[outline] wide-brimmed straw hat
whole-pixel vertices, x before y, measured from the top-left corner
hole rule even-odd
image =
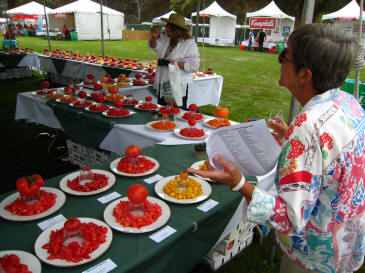
[[[170,15],[168,19],[162,18],[160,19],[163,21],[176,26],[184,29],[189,31],[189,27],[185,24],[185,19],[183,15],[176,13],[174,13]]]

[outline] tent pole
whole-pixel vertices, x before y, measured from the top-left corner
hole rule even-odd
[[[304,0],[304,3],[302,17],[301,25],[307,24],[311,24],[313,20],[313,16],[315,0]],[[291,100],[289,115],[288,122],[289,120],[289,124],[299,112],[300,105],[298,101],[296,100],[294,96],[293,97],[292,95]]]
[[[45,0],[43,2],[44,12],[46,24],[46,28],[47,36],[49,51],[51,52],[52,51],[51,48],[50,38],[49,34],[48,21],[46,10]]]
[[[100,12],[101,18],[100,16],[101,22],[101,46],[102,56],[104,59],[104,39],[103,24],[103,15],[102,4],[103,6],[102,0],[100,0]]]
[[[200,16],[199,12],[200,8],[200,0],[198,0],[197,3],[197,10],[196,17],[195,36],[195,40],[196,44],[198,42],[197,39],[198,41],[199,31],[199,20]]]
[[[359,89],[360,73],[360,69],[356,70],[355,78],[355,82],[353,95],[358,99],[359,97]],[[362,34],[362,19],[363,4],[363,0],[360,0],[360,7],[359,24],[359,36],[358,41],[360,46],[361,42]]]

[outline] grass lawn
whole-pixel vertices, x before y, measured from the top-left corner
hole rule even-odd
[[[272,113],[282,112],[287,115],[290,105],[290,93],[284,88],[278,86],[277,82],[280,75],[280,66],[277,61],[277,55],[273,54],[242,51],[237,47],[231,48],[205,47],[199,46],[201,57],[201,70],[205,70],[210,66],[216,73],[224,76],[223,88],[220,105],[230,108],[230,119],[241,122],[251,118],[266,118]],[[0,186],[0,192],[11,190],[17,177],[38,172],[46,178],[64,173],[71,170],[73,166],[57,161],[54,155],[55,151],[48,152],[49,142],[40,142],[35,140],[38,134],[45,131],[51,134],[59,133],[55,147],[64,144],[65,137],[62,133],[40,125],[27,124],[22,121],[18,122],[14,120],[17,93],[39,89],[39,83],[43,77],[35,74],[33,78],[27,79],[3,80],[0,85],[1,131],[3,142],[0,151],[2,155],[1,164],[2,174],[6,171],[8,175],[2,179]],[[273,267],[264,264],[270,245],[270,237],[266,237],[262,246],[255,243],[249,247],[227,264],[217,271],[218,273],[239,272],[279,272],[279,264],[275,263]],[[147,48],[146,41],[106,41],[104,45],[106,55],[127,58],[125,57],[136,58],[143,62],[149,62],[155,59],[155,54]],[[97,41],[51,41],[53,49],[72,50],[85,54],[86,52],[100,54],[101,50],[101,43]],[[18,42],[20,47],[34,48],[38,53],[49,47],[46,39],[29,37],[19,37]],[[205,273],[211,271],[198,264],[191,273]],[[280,260],[281,254],[277,248],[275,259]],[[354,79],[354,71],[348,76]],[[361,80],[365,82],[365,75],[361,75]],[[357,272],[365,273],[364,268]]]

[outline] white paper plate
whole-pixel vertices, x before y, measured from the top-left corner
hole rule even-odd
[[[69,267],[76,266],[87,263],[97,258],[103,254],[109,247],[112,241],[113,235],[112,231],[108,225],[101,221],[96,219],[90,218],[77,218],[83,223],[87,223],[91,222],[97,224],[95,225],[103,226],[107,228],[106,241],[102,244],[95,250],[89,254],[90,258],[88,259],[84,259],[78,263],[70,262],[65,260],[57,259],[50,260],[46,258],[50,256],[49,255],[46,249],[41,248],[43,245],[49,242],[51,232],[62,228],[65,222],[65,221],[60,222],[50,227],[42,232],[38,237],[35,242],[34,249],[35,247],[35,252],[38,258],[45,263],[48,264],[59,267]]]
[[[0,257],[2,257],[6,255],[13,254],[17,255],[20,259],[20,263],[28,266],[28,270],[32,272],[33,273],[41,273],[41,264],[37,257],[30,253],[18,250],[7,250],[3,251],[0,251]]]
[[[153,124],[157,122],[162,122],[160,121],[152,121],[148,123],[145,126],[149,129],[156,131],[163,132],[172,131],[179,127],[178,124],[174,123],[176,124],[176,127],[171,129],[165,130],[161,130],[153,128],[152,125]]]
[[[192,140],[196,140],[208,138],[210,135],[210,131],[208,131],[204,129],[203,129],[205,134],[201,137],[187,137],[180,134],[180,130],[182,129],[176,128],[178,129],[174,129],[174,131],[173,131],[176,136],[184,139]]]
[[[136,113],[136,112],[128,110],[129,112],[129,114],[125,116],[109,116],[107,113],[108,110],[107,110],[103,112],[102,111],[102,115],[103,115],[110,118],[121,118],[130,116]]]
[[[94,113],[100,113],[104,111],[94,111],[93,111],[88,108],[90,107],[83,108],[86,110],[86,111]],[[107,110],[103,110],[105,111]],[[109,107],[109,106],[108,105],[108,107]]]
[[[67,186],[67,180],[72,180],[79,176],[80,172],[81,171],[72,172],[74,173],[69,174],[61,179],[59,186],[63,191],[72,195],[83,196],[85,196],[97,194],[106,191],[112,187],[115,183],[116,179],[114,175],[111,173],[107,171],[96,169],[94,169],[90,170],[94,173],[102,174],[108,177],[108,181],[106,186],[97,190],[88,192],[76,191]]]
[[[161,200],[153,197],[148,196],[147,199],[150,203],[154,204],[156,203],[160,206],[162,210],[162,214],[155,222],[150,225],[141,227],[142,228],[125,227],[116,221],[113,215],[113,211],[117,204],[121,201],[128,201],[128,197],[121,198],[114,201],[105,208],[104,213],[104,219],[107,224],[113,229],[119,231],[127,233],[144,233],[152,231],[157,229],[161,227],[166,224],[169,219],[171,214],[169,206]]]
[[[201,161],[196,162],[191,165],[191,168],[199,170],[199,167],[204,164],[205,160],[201,160]],[[196,174],[193,174],[193,175],[206,181],[213,182],[217,182],[209,178],[205,178]]]
[[[188,120],[183,118],[184,113],[180,113],[182,114],[177,115],[177,118],[184,121],[188,121]],[[204,116],[202,113],[203,118],[202,116],[202,119],[198,120],[195,121],[197,122],[202,122],[204,120]]]
[[[144,104],[144,101],[143,103],[135,105],[135,108],[139,110],[146,111],[154,111],[154,110],[158,111],[159,110],[159,106],[155,109],[142,109],[138,107],[142,104]]]
[[[19,196],[19,192],[16,192],[12,194],[3,200],[0,204],[0,216],[8,220],[15,221],[30,221],[42,218],[50,215],[58,210],[64,205],[66,198],[65,194],[62,191],[55,188],[45,187],[41,187],[40,189],[57,195],[56,201],[54,205],[52,207],[45,211],[41,213],[36,215],[26,216],[21,216],[10,214],[12,213],[7,210],[5,210],[5,207],[15,201]]]
[[[110,163],[110,169],[115,173],[124,176],[132,177],[136,177],[145,176],[151,174],[156,171],[159,167],[160,166],[159,162],[155,159],[147,156],[143,156],[146,158],[150,160],[155,163],[155,166],[151,169],[143,173],[134,174],[122,172],[117,169],[118,164],[120,160],[123,157],[116,159]]]
[[[158,182],[155,185],[155,191],[158,196],[165,200],[173,203],[184,204],[191,204],[203,201],[209,197],[212,191],[212,189],[209,183],[204,180],[194,176],[190,176],[188,177],[192,178],[197,182],[201,184],[203,194],[195,198],[191,199],[178,199],[171,197],[167,194],[166,194],[163,189],[164,185],[175,178],[175,176],[170,176],[162,179]]]
[[[172,114],[162,113],[160,111],[162,107],[160,107],[159,110],[159,114],[163,115],[164,114],[171,115],[172,116],[179,115],[181,113],[181,109],[177,108],[180,110],[179,111],[178,113],[172,113],[174,114],[170,113]],[[164,105],[163,107],[165,107]],[[178,107],[174,107],[176,108]]]
[[[69,103],[69,106],[79,108],[83,108],[86,106],[81,106],[75,105],[75,102],[71,102],[73,103]],[[88,106],[85,107],[89,107],[91,104]]]

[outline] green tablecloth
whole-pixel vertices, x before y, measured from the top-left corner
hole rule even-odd
[[[219,202],[218,206],[205,213],[197,209],[198,204],[182,205],[168,203],[171,210],[171,217],[167,224],[178,231],[158,244],[147,237],[153,233],[139,234],[129,234],[113,231],[113,241],[110,248],[99,258],[84,265],[68,268],[68,272],[81,272],[109,258],[119,266],[112,272],[142,272],[146,273],[171,272],[189,272],[207,253],[217,240],[232,216],[242,197],[239,193],[232,192],[224,185],[212,183],[213,192],[210,198]],[[114,186],[106,192],[93,196],[78,197],[67,195],[66,204],[57,212],[47,218],[28,222],[15,222],[0,220],[0,250],[18,249],[33,253],[34,242],[42,231],[36,224],[61,213],[66,217],[90,217],[103,220],[103,212],[107,205],[100,203],[95,199],[115,191],[126,197],[126,190],[131,184],[142,183],[147,187],[151,196],[158,197],[154,192],[154,184],[150,185],[143,182],[143,178],[131,178],[116,176],[117,180]],[[154,145],[143,150],[143,154],[157,159],[161,165],[157,173],[163,176],[175,175],[184,170],[197,160],[194,156],[193,145],[166,146]],[[64,272],[65,268],[59,268],[42,264],[42,272]],[[45,186],[58,188],[58,184],[63,175],[46,181]],[[108,170],[109,162],[93,167]],[[1,194],[0,199],[1,200],[10,194]]]
[[[47,104],[52,108],[55,115],[62,126],[66,134],[70,139],[87,147],[93,148],[98,147],[101,142],[109,132],[114,124],[122,123],[123,124],[145,124],[152,120],[148,111],[135,110],[134,106],[125,106],[126,109],[132,110],[139,113],[128,117],[116,118],[109,118],[97,113],[88,112],[82,108],[75,108],[71,107],[67,104],[59,103],[54,100],[48,100]],[[104,103],[112,105],[109,101]]]
[[[17,67],[18,63],[27,55],[23,53],[18,53],[20,54],[0,54],[0,63],[4,65],[6,67]]]

